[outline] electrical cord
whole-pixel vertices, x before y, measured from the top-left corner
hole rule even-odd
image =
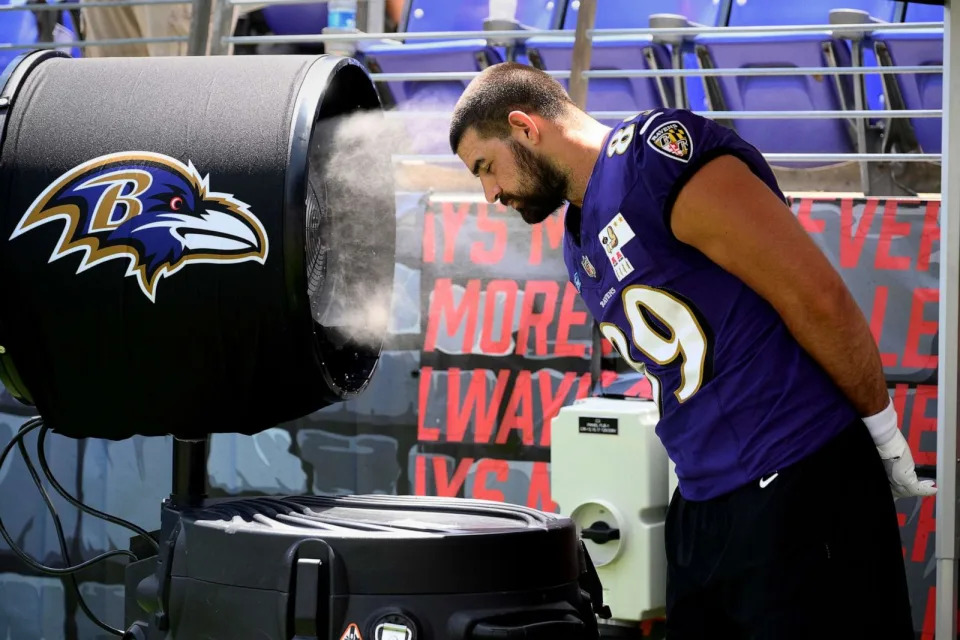
[[[145,538],[159,555],[160,547],[156,540],[144,529],[128,521],[102,512],[84,504],[68,493],[53,476],[47,463],[45,451],[45,441],[50,429],[46,424],[40,430],[37,446],[40,466],[52,487],[69,503],[82,511],[111,523],[128,529]]]
[[[122,637],[124,632],[109,625],[99,619],[90,609],[79,590],[79,585],[74,574],[95,564],[114,556],[126,556],[135,561],[140,559],[130,551],[122,550],[109,551],[77,565],[69,566],[70,562],[66,539],[59,516],[34,466],[26,448],[24,439],[32,431],[41,428],[37,443],[40,466],[52,487],[70,503],[86,513],[132,530],[147,539],[159,553],[159,545],[146,531],[132,523],[101,512],[85,505],[68,493],[54,478],[47,462],[44,446],[46,435],[50,430],[39,416],[27,421],[0,453],[0,469],[14,446],[18,446],[25,464],[53,519],[61,551],[66,567],[60,568],[46,566],[32,558],[15,543],[0,518],[0,534],[14,553],[27,565],[43,574],[70,578],[69,582],[76,594],[80,608],[98,627],[118,637]]]
[[[16,441],[25,464],[53,519],[64,563],[69,565],[70,561],[66,539],[58,513],[42,483],[29,455],[23,437]],[[121,637],[125,634],[122,630],[112,627],[102,621],[90,610],[81,593],[75,574],[68,574],[69,582],[75,593],[81,610],[89,617],[92,622],[102,629],[113,635]]]
[[[68,575],[87,568],[110,557],[119,556],[127,556],[135,560],[139,559],[132,553],[125,550],[118,550],[106,552],[96,557],[74,566],[59,568],[46,566],[27,555],[13,540],[0,518],[0,534],[14,553],[25,563],[32,568],[44,574],[56,576]],[[12,449],[24,436],[42,425],[42,419],[38,417],[28,421],[5,447],[0,455],[0,469]]]

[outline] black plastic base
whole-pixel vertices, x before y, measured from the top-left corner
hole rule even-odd
[[[275,640],[483,640],[499,638],[598,640],[597,614],[609,615],[603,606],[599,581],[571,520],[512,505],[469,500],[383,496],[301,497],[207,501],[198,507],[177,507],[173,500],[164,501],[159,555],[131,564],[127,570],[126,611],[129,640],[243,639]]]

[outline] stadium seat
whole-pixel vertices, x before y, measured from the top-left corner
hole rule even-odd
[[[452,71],[475,72],[505,59],[506,52],[491,45],[484,39],[436,40],[413,39],[406,42],[379,43],[364,47],[363,57],[371,71],[388,73],[415,72]],[[409,0],[405,5],[401,31],[408,33],[440,31],[481,31],[488,16],[489,0],[464,0],[458,3],[445,0]],[[421,82],[392,82],[387,85],[397,105],[415,101],[422,91],[432,95],[431,102],[439,95],[454,94],[459,96],[468,81],[425,81]],[[517,21],[531,28],[553,28],[558,20],[562,7],[553,0],[519,0],[517,7]],[[448,96],[443,102],[450,103],[456,99]],[[399,32],[398,40],[404,37]]]
[[[413,40],[362,45],[362,61],[373,73],[476,72],[503,60],[498,51],[483,39],[437,40]],[[401,32],[413,33],[419,32],[480,30],[487,15],[487,1],[469,0],[454,3],[447,0],[407,0],[401,25]],[[450,111],[467,85],[468,80],[383,81],[377,85],[386,106],[405,111]],[[449,149],[444,137],[439,135],[426,139],[415,122],[409,127],[412,144],[410,151],[418,153],[447,153]]]
[[[0,42],[24,44],[37,42],[38,33],[37,24],[32,14],[27,11],[0,12]],[[0,50],[0,70],[5,69],[13,59],[24,52],[20,50]],[[0,0],[0,4],[10,4],[9,0]]]
[[[848,40],[824,31],[795,33],[737,33],[701,35],[694,40],[698,59],[702,68],[737,68],[850,66],[851,50]],[[797,76],[778,76],[717,77],[708,81],[710,107],[716,111],[837,110],[854,107],[854,81],[848,76]],[[848,153],[856,151],[856,135],[852,123],[844,119],[807,119],[802,121],[771,119],[735,119],[724,123],[735,128],[743,137],[765,153]],[[728,26],[816,25],[829,23],[831,10],[841,8],[863,11],[875,17],[892,17],[895,6],[890,0],[810,0],[788,3],[771,0],[737,0],[731,5]],[[783,166],[809,167],[832,163],[777,163]]]
[[[508,58],[504,47],[494,47],[485,39],[433,40],[415,40],[378,43],[363,47],[362,60],[373,73],[476,72]],[[489,12],[489,0],[462,0],[458,3],[447,0],[409,0],[405,6],[402,31],[407,33],[443,31],[481,31]],[[428,111],[450,111],[470,80],[381,82],[380,89],[388,105],[401,110]],[[562,5],[552,0],[517,0],[516,21],[529,28],[552,28],[559,22]],[[415,152],[446,153],[449,149],[443,136],[429,139],[422,135],[417,135]],[[398,38],[402,40],[404,34],[398,33]]]
[[[943,64],[943,31],[938,29],[881,30],[873,31],[871,39],[872,47],[881,66],[938,66]],[[888,75],[884,87],[886,102],[891,109],[942,109],[942,74],[919,74],[905,73]],[[907,120],[894,121],[893,135],[890,139],[903,151],[941,152],[942,142],[941,138],[942,122],[941,118],[911,118]],[[944,7],[908,2],[904,17],[904,22],[942,22],[944,18]]]
[[[318,3],[287,5],[267,5],[263,7],[262,12],[264,20],[272,33],[279,35],[319,34],[328,25],[328,14],[327,3]]]
[[[64,10],[59,13],[58,23],[54,27],[53,41],[66,43],[71,42],[76,42],[80,40],[78,27],[74,18],[74,13],[68,10]],[[76,58],[83,57],[82,49],[78,47],[73,47],[68,51],[72,57]]]
[[[678,106],[674,83],[669,78],[604,78],[591,80],[588,84],[587,109],[591,111],[636,111],[663,106]],[[620,28],[649,28],[649,15],[656,13],[669,13],[679,15],[699,24],[716,25],[720,14],[721,0],[662,0],[657,2],[639,3],[635,0],[603,0],[597,3],[595,25],[597,29]],[[657,42],[649,35],[638,34],[625,36],[598,36],[594,38],[590,70],[667,69],[672,67],[670,50],[665,44]],[[526,45],[531,63],[546,70],[566,71],[571,68],[574,40],[572,36],[530,38]],[[566,9],[562,29],[571,31],[575,30],[579,14],[579,1],[573,0]],[[618,119],[601,119],[608,124],[614,124]],[[696,94],[696,83],[687,83],[692,85]],[[564,86],[570,86],[564,78]]]
[[[68,43],[77,41],[77,32],[70,11],[52,12],[35,12],[25,11],[0,12],[0,42],[15,44],[31,44],[41,41],[50,41]],[[4,70],[10,62],[27,51],[23,49],[0,50],[0,73]],[[65,50],[74,57],[81,57],[82,53],[81,49],[74,47]],[[24,2],[11,2],[7,0],[0,0],[1,5],[24,4]],[[50,19],[49,23],[39,23],[36,17],[41,15],[41,19]]]
[[[914,2],[903,2],[898,4],[904,5],[904,15],[903,22],[916,23],[943,22],[945,14],[944,6]]]

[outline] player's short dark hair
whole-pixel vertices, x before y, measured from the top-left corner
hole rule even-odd
[[[510,132],[508,120],[509,113],[514,110],[537,114],[548,119],[555,119],[563,115],[568,108],[575,106],[561,84],[543,71],[521,63],[507,62],[490,66],[484,70],[471,82],[458,102],[453,114],[449,135],[451,148],[455,153],[467,129],[474,128],[482,138],[506,138]]]

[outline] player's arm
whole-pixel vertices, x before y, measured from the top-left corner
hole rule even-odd
[[[740,279],[768,301],[778,312],[794,336],[831,376],[863,416],[873,415],[884,409],[890,401],[878,349],[865,318],[841,278],[786,205],[735,156],[723,155],[709,162],[692,176],[678,194],[670,218],[672,231],[678,239],[698,249],[713,261]]]
[[[934,490],[927,484],[917,484],[911,455],[900,433],[886,385],[879,352],[866,319],[836,270],[798,222],[789,207],[739,159],[731,155],[722,155],[706,163],[692,175],[678,193],[669,215],[671,230],[679,240],[694,247],[752,288],[775,308],[795,338],[826,371],[865,419],[883,456],[890,460],[887,474],[901,472],[904,478],[891,477],[896,491],[900,482],[905,495],[924,495]],[[902,460],[905,469],[889,468]]]

